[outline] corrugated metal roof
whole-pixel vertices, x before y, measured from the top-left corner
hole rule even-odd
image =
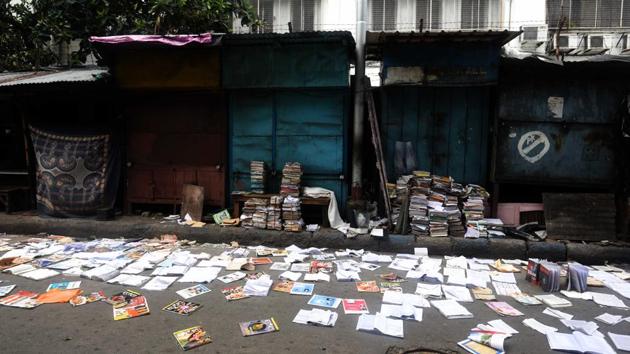
[[[65,70],[54,69],[48,70],[26,72],[4,73],[0,74],[0,87],[6,87],[22,85],[41,85],[61,83],[94,82],[105,78],[109,76],[108,68],[96,67],[91,68],[85,68]]]
[[[412,44],[422,44],[440,42],[456,43],[461,42],[478,42],[493,43],[498,46],[502,46],[510,41],[520,35],[521,31],[495,31],[491,30],[485,31],[479,31],[474,30],[470,31],[443,31],[437,32],[433,31],[417,32],[367,32],[366,37],[366,51],[368,59],[380,59],[382,48],[385,43]]]
[[[305,31],[303,32],[281,33],[253,33],[231,34],[227,34],[223,36],[222,41],[224,45],[239,43],[262,42],[272,41],[283,42],[322,42],[334,40],[346,40],[349,46],[355,47],[355,42],[351,32],[347,31]]]

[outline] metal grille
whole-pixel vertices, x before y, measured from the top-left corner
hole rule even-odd
[[[556,29],[562,18],[564,21],[563,28],[575,29],[586,28],[590,29],[595,28],[611,28],[630,27],[630,0],[547,0],[547,21],[551,29]]]
[[[264,33],[281,32],[286,32],[288,29],[288,23],[291,22],[291,30],[295,32],[304,31],[313,31],[314,27],[315,7],[320,5],[320,0],[292,0],[288,1],[276,0],[246,0],[251,4],[259,19],[263,21],[262,27],[259,31]],[[233,30],[237,33],[250,32],[250,29],[246,27],[241,27],[235,24]],[[279,13],[288,11],[289,17],[280,19],[276,17]]]

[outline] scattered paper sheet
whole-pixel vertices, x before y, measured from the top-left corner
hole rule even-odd
[[[300,279],[302,275],[303,274],[299,272],[285,271],[279,275],[279,279],[284,279],[294,281],[296,281]]]
[[[542,334],[545,334],[549,332],[556,332],[557,328],[545,325],[541,323],[535,319],[531,318],[530,318],[523,320],[523,324],[528,327],[537,331]]]
[[[602,314],[602,315],[595,317],[595,320],[611,325],[614,325],[622,321],[623,321],[623,316],[619,315],[614,315],[606,313]]]
[[[612,339],[611,340],[617,349],[624,351],[630,351],[630,335],[615,334],[615,333],[608,332],[608,336]]]
[[[317,273],[308,273],[304,274],[304,281],[311,281],[316,282],[321,281],[330,282],[330,275],[329,275],[325,273],[319,272]]]
[[[252,279],[248,280],[243,288],[243,293],[247,296],[267,296],[270,288],[273,283],[271,279],[267,274],[257,279]]]
[[[456,301],[447,299],[448,300],[435,300],[431,301],[431,305],[432,305],[438,309],[438,311],[448,319],[452,319],[473,318],[473,315],[466,308],[461,305]]]
[[[624,309],[628,308],[617,296],[610,294],[596,293],[592,293],[593,299],[594,302],[599,305],[620,308],[624,308]]]
[[[560,319],[563,324],[572,330],[582,332],[590,336],[594,334],[598,330],[598,326],[595,322],[589,321],[578,320]]]
[[[609,344],[602,337],[586,335],[580,332],[573,332],[573,334],[558,333],[552,332],[547,332],[546,334],[550,348],[553,350],[566,351],[571,351],[583,353],[616,354],[615,352]]]
[[[518,334],[519,332],[510,326],[502,320],[498,319],[496,320],[488,321],[488,324],[497,329],[505,333],[512,334]]]
[[[511,296],[512,294],[516,294],[521,293],[521,291],[516,284],[500,282],[493,281],[492,284],[497,294],[497,295],[506,296]]]
[[[334,326],[338,317],[338,313],[328,310],[317,309],[307,310],[301,309],[298,313],[293,320],[293,322],[301,324],[310,324],[315,325],[326,326],[330,327]]]
[[[155,277],[154,277],[142,287],[142,289],[149,290],[161,291],[167,289],[172,283],[176,281],[178,277],[161,276],[157,276]]]
[[[560,319],[566,319],[571,320],[574,316],[570,314],[554,309],[548,307],[541,313]]]
[[[150,277],[127,274],[121,274],[107,281],[109,283],[139,287],[143,284],[150,279]]]
[[[391,317],[403,319],[411,319],[421,323],[422,317],[423,311],[421,308],[417,308],[413,306],[405,304],[401,305],[389,304],[382,304],[381,307],[380,313],[387,317]]]
[[[403,324],[403,320],[388,318],[378,312],[375,315],[363,314],[359,317],[356,328],[357,331],[379,332],[385,335],[401,338],[404,338]]]
[[[205,283],[209,283],[216,279],[218,275],[222,269],[221,267],[191,267],[177,282],[188,282]]]
[[[442,285],[442,291],[446,299],[450,299],[455,300],[459,302],[472,302],[474,301],[468,288],[464,286],[456,286]]]

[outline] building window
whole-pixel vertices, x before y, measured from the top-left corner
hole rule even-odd
[[[565,20],[563,26],[565,28],[611,28],[630,27],[630,1],[622,0],[547,0],[547,23],[552,28],[557,28],[561,20]]]

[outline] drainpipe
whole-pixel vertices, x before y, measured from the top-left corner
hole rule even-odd
[[[362,196],[362,170],[364,130],[363,123],[365,100],[364,91],[365,61],[365,49],[367,25],[367,0],[357,0],[356,44],[355,84],[354,101],[353,135],[352,172],[352,200],[360,200]]]

